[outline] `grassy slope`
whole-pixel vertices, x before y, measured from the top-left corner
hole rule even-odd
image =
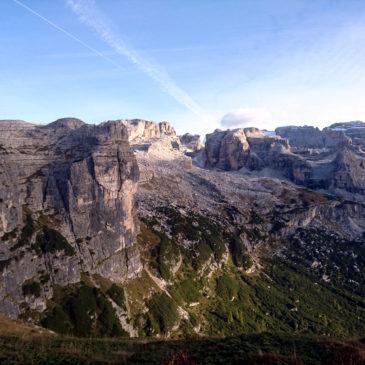
[[[157,275],[163,276],[168,282],[168,290],[177,306],[183,307],[189,313],[189,320],[182,320],[178,330],[172,333],[168,331],[174,326],[170,319],[173,315],[174,307],[168,303],[162,303],[168,310],[163,311],[167,317],[161,319],[161,313],[154,313],[154,307],[150,308],[149,316],[156,314],[157,321],[170,323],[170,327],[154,325],[155,331],[147,331],[146,334],[167,334],[177,337],[195,334],[194,328],[199,327],[199,333],[215,336],[225,336],[265,332],[315,336],[326,336],[339,339],[360,338],[365,332],[365,303],[362,293],[363,273],[365,269],[363,257],[363,245],[342,241],[339,237],[316,230],[301,231],[288,242],[286,253],[261,260],[262,268],[259,274],[249,275],[244,272],[249,262],[247,253],[237,237],[230,235],[217,225],[200,216],[188,216],[182,217],[175,211],[165,209],[172,232],[172,237],[166,238],[159,230],[157,221],[145,221],[140,238],[140,245],[149,249],[150,255],[145,251],[145,261],[151,264]],[[179,248],[183,259],[179,271],[172,276],[172,263],[177,253],[173,250],[167,252],[159,249],[159,242],[169,241],[171,246],[180,236],[195,242],[193,249]],[[318,268],[312,269],[310,264],[319,259],[322,263]],[[231,251],[228,259],[224,259],[224,249],[227,245]],[[331,280],[323,280],[323,275],[327,275]],[[249,235],[257,235],[254,229]]]
[[[251,264],[249,255],[237,235],[227,232],[214,222],[197,215],[180,216],[177,212],[165,209],[162,213],[168,218],[167,223],[171,228],[170,235],[159,229],[157,221],[145,221],[138,240],[144,262],[155,276],[165,280],[168,296],[155,284],[147,272],[123,286],[114,286],[105,279],[83,275],[82,283],[58,289],[49,309],[44,315],[43,324],[67,335],[92,336],[88,339],[39,335],[33,327],[14,326],[0,321],[0,327],[11,329],[0,333],[0,364],[86,364],[159,363],[174,353],[185,352],[203,364],[240,362],[257,353],[282,354],[281,363],[294,363],[289,359],[298,358],[305,364],[337,364],[329,358],[341,351],[347,359],[365,350],[357,339],[365,334],[365,306],[363,296],[364,268],[363,247],[317,230],[297,232],[287,244],[287,250],[279,256],[262,259],[263,268],[259,274],[249,275],[245,271]],[[129,313],[131,321],[145,339],[140,341],[120,339],[127,334],[118,326],[114,311],[110,305],[110,299]],[[238,227],[239,231],[252,239],[259,239],[259,228]],[[155,342],[147,337],[155,335],[178,339]],[[193,243],[191,247],[183,247],[175,243],[183,238]],[[179,314],[179,307],[185,310],[189,317],[183,320]],[[310,266],[317,260],[322,263],[314,269]],[[117,339],[99,339],[100,336],[113,336]],[[31,282],[23,290],[34,290]],[[341,342],[350,340],[355,340],[355,345]],[[361,364],[358,359],[348,364]],[[58,328],[66,323],[68,328]],[[260,217],[254,220],[260,225]],[[323,280],[324,274],[330,280]],[[204,339],[207,334],[213,338]]]

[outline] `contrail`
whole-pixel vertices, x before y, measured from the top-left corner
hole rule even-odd
[[[21,2],[22,1],[16,0],[11,0],[28,11],[34,15],[38,17],[50,25],[70,38],[77,42],[91,51],[97,55],[103,58],[107,61],[111,63],[116,67],[122,69],[122,68],[119,64],[115,62],[110,58],[103,54],[103,53],[92,47],[77,37],[67,31],[63,28],[54,23],[43,16],[31,8]]]
[[[101,38],[106,43],[118,54],[125,57],[131,62],[137,66],[152,79],[159,84],[159,86],[179,103],[201,118],[200,122],[205,122],[209,120],[208,115],[199,104],[194,101],[185,91],[175,84],[168,74],[155,65],[145,60],[135,51],[126,45],[123,39],[115,34],[109,24],[104,18],[102,13],[98,10],[94,1],[90,0],[85,1],[79,0],[66,0],[67,4],[78,17],[80,21],[86,24],[96,32]],[[11,0],[67,36],[120,69],[122,68],[118,63],[104,54],[45,17],[19,0]]]
[[[127,46],[124,40],[114,32],[108,22],[104,19],[103,15],[96,6],[95,1],[91,0],[84,1],[82,0],[67,0],[67,3],[73,11],[79,18],[80,21],[86,24],[90,27],[118,54],[125,57],[131,62],[137,66],[151,78],[159,84],[162,89],[174,98],[174,99],[197,115],[206,117],[206,114],[203,110],[186,92],[176,85],[170,77],[158,67],[145,60],[136,52]]]

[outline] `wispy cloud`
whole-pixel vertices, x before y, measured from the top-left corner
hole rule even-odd
[[[230,128],[247,127],[258,126],[262,127],[264,123],[268,120],[270,114],[267,110],[263,109],[255,108],[242,108],[235,111],[225,114],[221,120],[222,127]]]
[[[156,65],[148,61],[137,52],[125,43],[122,37],[113,30],[111,24],[97,7],[94,0],[66,0],[67,4],[78,17],[80,21],[86,24],[96,32],[109,47],[117,54],[125,57],[131,62],[148,75],[152,79],[159,84],[162,89],[179,103],[198,116],[199,116],[201,124],[205,124],[211,120],[211,116],[185,91],[176,84],[166,72]],[[11,0],[32,14],[75,41],[96,55],[104,59],[119,69],[124,69],[120,64],[109,57],[109,53],[101,52],[57,24],[47,18],[19,0]]]
[[[118,54],[125,57],[134,64],[156,82],[158,83],[161,88],[178,102],[200,117],[204,120],[208,120],[208,115],[198,103],[194,101],[190,95],[176,84],[167,73],[158,66],[148,61],[126,44],[125,40],[114,30],[111,23],[97,7],[95,1],[91,0],[67,0],[67,4],[78,17],[80,21],[87,25],[96,32],[106,44],[107,44]]]

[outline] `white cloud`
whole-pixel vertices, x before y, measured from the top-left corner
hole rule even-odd
[[[226,114],[222,117],[221,122],[221,126],[227,128],[250,127],[254,127],[265,128],[265,124],[266,124],[270,117],[270,113],[265,109],[253,108],[241,108],[237,110]]]

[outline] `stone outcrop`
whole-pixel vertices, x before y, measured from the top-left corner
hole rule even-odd
[[[226,170],[238,170],[243,167],[247,167],[251,169],[262,169],[266,164],[266,160],[273,154],[277,154],[288,148],[287,140],[276,137],[265,137],[255,129],[251,128],[246,130],[240,129],[229,130],[225,131],[217,130],[213,133],[206,136],[204,156],[205,166]]]
[[[122,120],[118,121],[126,127],[130,142],[134,142],[152,139],[159,139],[166,136],[176,137],[176,133],[173,127],[167,122],[162,122],[158,123],[151,121],[140,119],[132,119],[130,120]]]
[[[200,139],[200,136],[198,135],[193,135],[189,133],[179,136],[181,144],[185,148],[189,151],[195,152],[201,150],[203,147],[203,145]]]
[[[325,140],[322,131],[318,128],[311,126],[305,126],[301,127],[295,126],[287,126],[285,127],[280,127],[275,129],[276,134],[282,137],[287,139],[292,147],[307,148],[325,148]]]
[[[253,127],[248,127],[250,128],[244,128],[244,132],[247,138],[261,138],[263,137],[263,133],[257,128]]]
[[[141,268],[138,253],[133,248],[138,226],[135,219],[134,199],[139,174],[137,163],[129,145],[127,129],[122,122],[112,121],[97,125],[88,125],[77,119],[65,118],[47,125],[36,125],[18,121],[0,121],[0,311],[16,316],[26,307],[39,311],[45,310],[46,300],[53,296],[53,285],[65,285],[79,281],[82,272],[99,274],[113,281],[122,281],[137,274]],[[21,286],[30,281],[43,284],[39,296],[25,295]]]
[[[330,181],[331,186],[335,189],[342,189],[355,194],[365,195],[365,156],[359,156],[355,153],[349,149],[343,149],[338,152],[334,161],[334,171]]]
[[[365,154],[362,148],[365,144],[364,131],[364,124],[359,122],[345,124],[336,124],[322,130],[309,126],[299,127],[293,126],[276,128],[276,136],[270,138],[254,128],[223,131],[219,130],[207,135],[204,153],[204,166],[211,168],[216,168],[228,171],[244,168],[254,172],[259,172],[268,168],[276,176],[281,176],[301,185],[314,189],[326,189],[333,193],[342,195],[347,198],[351,198],[351,194],[365,195]]]
[[[243,166],[246,158],[249,147],[245,133],[242,129],[235,129],[225,131],[215,130],[215,132],[206,135],[205,150],[204,160],[207,167],[215,167],[226,170],[238,170]]]
[[[334,133],[340,134],[346,136],[347,140],[351,140],[351,144],[360,148],[364,151],[365,149],[365,123],[360,121],[352,121],[354,122],[342,123],[336,123],[331,125],[322,131],[329,134]]]
[[[343,129],[329,127],[322,130],[322,131],[318,128],[310,126],[289,126],[285,127],[280,127],[275,130],[276,134],[288,140],[291,147],[297,149],[322,149],[327,148],[332,149],[351,145],[352,141],[350,137],[345,134]]]

